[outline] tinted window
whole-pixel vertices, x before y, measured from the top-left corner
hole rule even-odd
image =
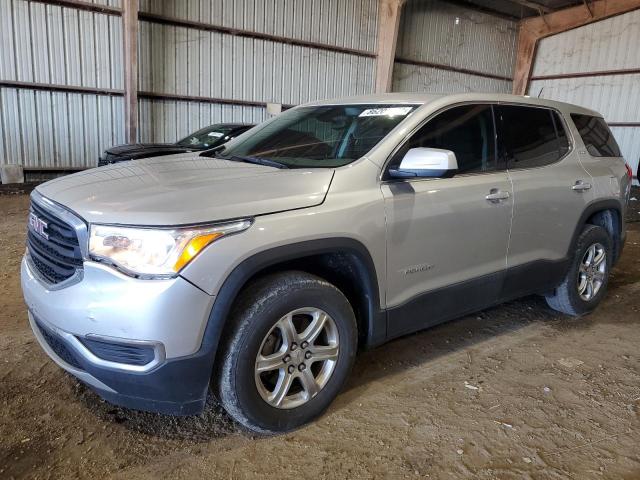
[[[500,106],[498,108],[501,131],[500,139],[509,168],[528,168],[544,166],[556,162],[568,151],[568,140],[560,118],[550,109],[521,106]]]
[[[603,118],[585,115],[573,114],[571,116],[590,155],[598,157],[620,157],[621,153],[618,145],[613,135]]]
[[[436,116],[417,131],[403,146],[394,157],[389,168],[397,168],[407,151],[412,148],[420,147],[446,149],[455,153],[458,164],[458,173],[469,173],[496,170],[495,139],[492,109],[491,105],[466,105],[452,108]]]

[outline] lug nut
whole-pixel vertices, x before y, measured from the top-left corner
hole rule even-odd
[[[287,363],[291,360],[291,359],[290,355],[286,355],[283,359],[284,362]]]
[[[298,368],[299,368],[300,371],[304,371],[306,369],[306,365],[303,363],[301,363]]]
[[[292,343],[290,349],[291,351],[295,351],[297,349],[297,345],[294,341],[294,343]]]
[[[295,367],[294,365],[290,365],[288,368],[288,373],[291,374],[295,371]]]
[[[305,359],[309,359],[312,355],[310,351],[306,351],[308,352],[305,352]]]
[[[307,341],[303,341],[301,345],[301,347],[304,348],[302,349],[307,348],[308,344],[308,342]]]

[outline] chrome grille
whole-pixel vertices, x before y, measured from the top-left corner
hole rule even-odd
[[[70,225],[51,212],[32,201],[30,211],[30,218],[27,239],[29,254],[32,264],[41,276],[48,282],[52,284],[60,283],[72,277],[77,271],[82,270],[83,263],[82,254],[76,230]],[[43,227],[39,229],[34,227],[34,223],[39,224]]]

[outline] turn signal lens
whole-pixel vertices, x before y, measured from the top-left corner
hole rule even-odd
[[[203,249],[212,242],[224,234],[219,232],[200,236],[192,239],[191,239],[177,260],[173,268],[175,272],[179,271],[193,259]]]

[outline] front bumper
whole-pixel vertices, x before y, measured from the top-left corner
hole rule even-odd
[[[48,355],[61,367],[89,386],[108,401],[125,407],[171,414],[193,414],[201,411],[205,403],[212,365],[211,347],[203,345],[202,340],[214,299],[182,278],[154,281],[133,279],[105,266],[92,262],[85,262],[82,280],[65,288],[49,289],[40,279],[25,256],[21,268],[22,289],[29,312],[29,320],[37,340]],[[105,359],[104,348],[95,349],[96,341],[99,346],[116,346],[115,350],[121,357]],[[151,352],[147,362],[143,364],[131,355],[139,351]]]

